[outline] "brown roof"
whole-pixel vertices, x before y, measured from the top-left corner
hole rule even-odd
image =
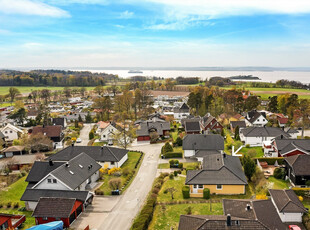
[[[26,148],[23,146],[11,146],[2,151],[5,153],[6,152],[19,152],[24,150]]]
[[[32,215],[32,216],[37,217],[47,217],[64,218],[68,218],[70,215],[74,205],[76,201],[76,199],[70,198],[43,198],[45,197],[41,198],[40,199]]]
[[[43,135],[45,132],[48,137],[59,137],[61,134],[62,130],[62,126],[58,125],[53,125],[55,126],[47,126],[43,127],[41,126],[37,126],[33,128],[32,133],[32,134],[36,135],[34,134],[42,133]]]
[[[249,200],[223,199],[224,214],[226,215],[229,214],[234,217],[244,218],[258,221],[269,229],[272,230],[283,230],[288,229],[282,222],[271,200]],[[247,205],[249,205],[250,209],[247,209]]]
[[[179,226],[178,230],[190,230],[211,229],[224,230],[228,229],[235,230],[250,230],[248,229],[264,230],[268,229],[268,228],[256,220],[247,219],[235,217],[231,217],[231,225],[229,228],[227,225],[227,216],[221,215],[217,216],[205,215],[181,215],[180,218]]]
[[[293,190],[281,190],[269,189],[269,192],[279,212],[294,213],[306,213],[307,211],[303,205],[300,201],[297,196]]]

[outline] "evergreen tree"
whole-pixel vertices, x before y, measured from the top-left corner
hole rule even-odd
[[[238,125],[235,129],[235,139],[236,141],[240,141],[240,137],[239,130],[240,130]]]

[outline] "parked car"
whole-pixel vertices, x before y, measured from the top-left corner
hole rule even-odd
[[[295,225],[289,225],[289,229],[292,230],[301,230],[301,228],[299,226]]]
[[[82,142],[81,138],[77,138],[76,143],[81,143]]]

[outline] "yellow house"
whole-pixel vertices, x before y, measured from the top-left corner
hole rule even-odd
[[[190,187],[190,197],[203,197],[203,189],[208,188],[211,194],[245,194],[245,187],[247,184],[247,180],[242,169],[240,161],[238,157],[231,156],[224,153],[225,154],[214,154],[208,155],[203,158],[203,168],[200,170],[192,170],[188,171],[185,184]]]

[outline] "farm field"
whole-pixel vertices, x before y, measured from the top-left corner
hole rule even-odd
[[[33,86],[13,86],[18,89],[22,94],[29,93],[34,90],[38,90],[47,89],[54,91],[61,90],[63,90],[64,87],[46,87],[42,86],[37,87]],[[1,86],[0,89],[0,95],[4,95],[8,94],[10,86]],[[84,87],[89,91],[94,89],[94,87]],[[81,88],[79,87],[70,87],[71,89],[76,88]]]

